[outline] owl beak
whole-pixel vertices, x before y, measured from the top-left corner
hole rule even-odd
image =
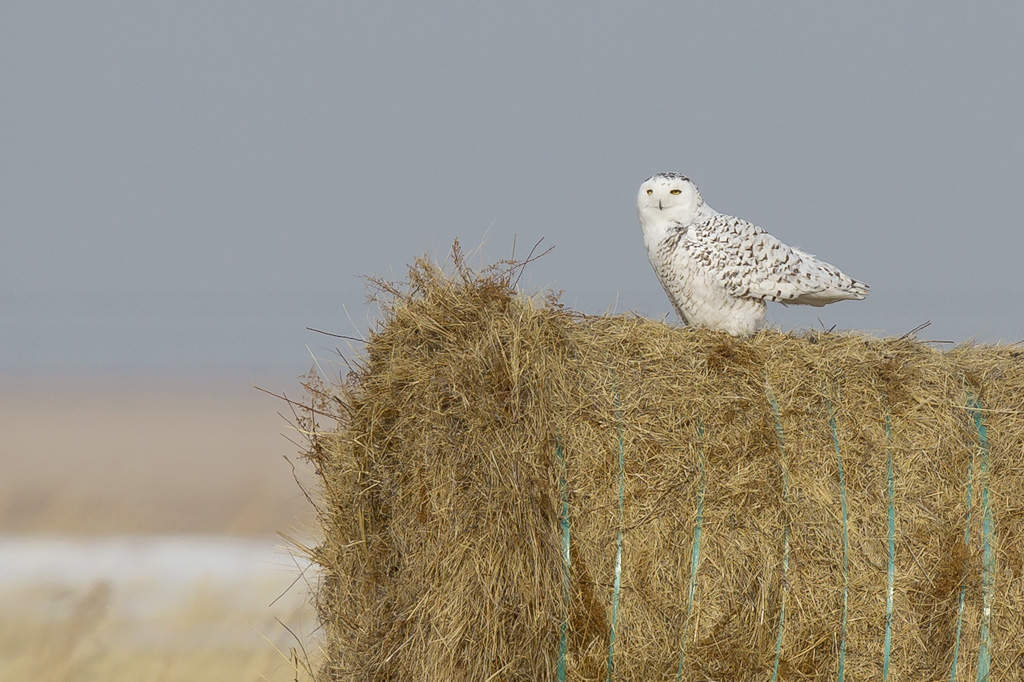
[[[663,201],[659,200],[659,210],[663,210],[662,202]]]

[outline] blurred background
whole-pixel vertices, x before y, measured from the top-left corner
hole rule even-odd
[[[769,307],[769,319],[780,328],[834,327],[898,336],[930,320],[922,340],[1014,342],[1024,338],[1024,285],[1018,264],[1022,245],[1024,7],[1003,3],[942,6],[872,2],[843,5],[612,3],[413,4],[184,2],[141,4],[103,1],[81,4],[5,3],[0,12],[0,434],[0,598],[16,606],[0,616],[0,678],[115,679],[111,670],[132,670],[131,679],[292,679],[299,640],[315,652],[315,622],[304,602],[311,574],[288,547],[316,541],[315,513],[294,479],[310,483],[287,403],[252,387],[300,398],[299,377],[315,363],[333,378],[360,344],[308,331],[308,327],[359,338],[376,323],[362,275],[402,279],[406,264],[424,252],[441,262],[457,237],[479,265],[527,253],[538,240],[556,249],[529,267],[520,285],[525,291],[562,290],[564,303],[591,314],[632,311],[676,323],[644,253],[635,210],[635,188],[655,171],[686,172],[715,209],[752,220],[785,241],[823,257],[872,287],[870,299],[815,309]]]

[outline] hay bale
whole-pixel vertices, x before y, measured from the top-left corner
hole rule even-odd
[[[318,598],[326,645],[325,680],[781,680],[886,679],[894,681],[949,679],[956,659],[956,679],[974,679],[990,665],[993,680],[1024,678],[1024,517],[1020,500],[1024,485],[1024,358],[1013,348],[965,346],[943,353],[910,339],[878,339],[852,334],[761,332],[749,340],[627,316],[587,317],[562,309],[554,299],[527,300],[512,292],[515,264],[475,274],[459,262],[453,276],[419,260],[405,289],[382,285],[391,300],[358,368],[339,386],[310,385],[320,409],[336,417],[337,428],[317,434],[310,454],[323,480],[325,540],[316,552],[323,576]]]

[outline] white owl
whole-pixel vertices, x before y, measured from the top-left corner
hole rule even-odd
[[[741,336],[753,334],[764,322],[767,301],[818,306],[842,300],[862,300],[868,295],[869,286],[845,275],[836,267],[800,250],[790,247],[750,222],[719,213],[706,204],[692,181],[678,173],[658,173],[640,185],[637,206],[645,244],[652,266],[680,318],[687,324],[703,326]]]

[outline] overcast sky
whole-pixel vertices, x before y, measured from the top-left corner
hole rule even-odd
[[[1024,281],[1020,270],[1024,206],[1024,5],[1017,3],[634,3],[178,2],[3,3],[0,17],[0,373],[7,376],[241,373],[258,383],[291,377],[308,368],[307,344],[318,354],[335,343],[305,326],[357,336],[373,319],[360,275],[402,276],[407,262],[428,251],[442,260],[453,238],[482,251],[478,263],[510,256],[514,235],[521,251],[540,238],[557,247],[522,280],[527,289],[562,288],[566,304],[594,314],[613,309],[675,320],[646,259],[635,209],[636,187],[655,171],[678,171],[693,177],[710,206],[748,219],[871,284],[871,298],[817,309],[769,307],[769,319],[786,329],[822,325],[899,335],[930,319],[924,339],[1014,341],[1024,338]]]

